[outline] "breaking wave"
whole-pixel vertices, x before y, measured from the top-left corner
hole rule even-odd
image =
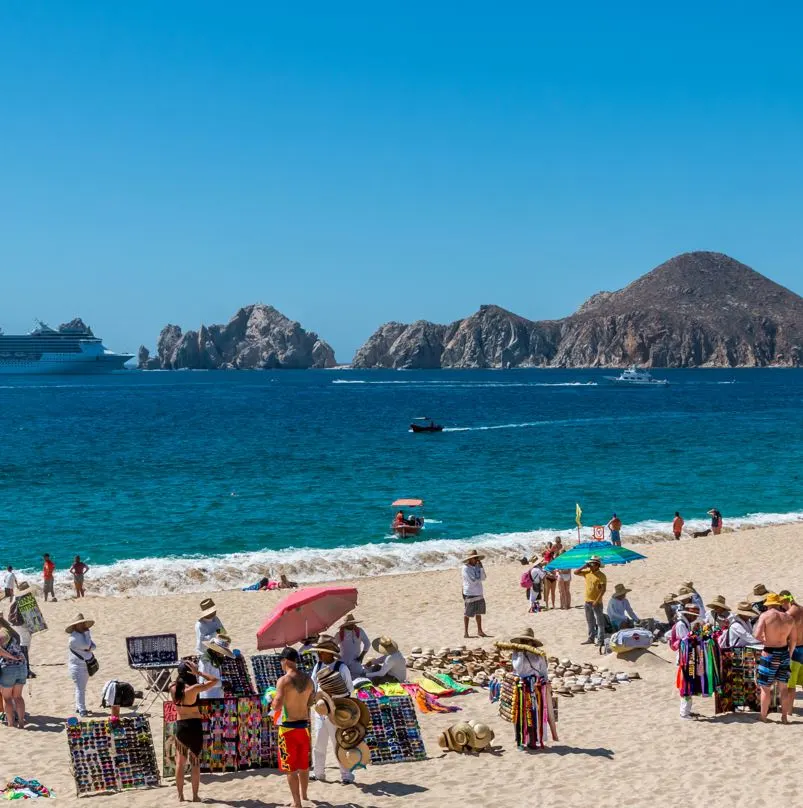
[[[510,560],[532,552],[557,536],[567,544],[576,541],[576,530],[572,525],[560,528],[504,533],[484,533],[460,539],[437,539],[418,541],[394,541],[328,549],[292,548],[211,556],[151,558],[123,560],[109,565],[93,566],[88,588],[92,594],[124,596],[155,595],[182,592],[201,592],[240,588],[251,584],[266,575],[274,577],[281,573],[302,583],[309,583],[454,568],[469,549],[478,548],[491,560]],[[623,527],[622,533],[625,544],[647,544],[671,539],[670,524],[663,521],[647,520]],[[786,513],[761,513],[726,518],[726,530],[803,522],[803,512]],[[704,530],[710,525],[707,519],[686,521],[686,531]],[[63,585],[69,585],[69,577],[63,573],[56,578]],[[27,573],[34,582],[38,579],[38,573],[27,569],[20,577]],[[590,540],[590,527],[583,528],[583,540]]]

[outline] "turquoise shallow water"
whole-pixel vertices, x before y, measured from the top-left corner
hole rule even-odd
[[[91,578],[102,591],[121,591],[136,584],[149,591],[251,582],[264,568],[278,565],[305,579],[412,569],[443,564],[470,543],[509,552],[572,528],[575,501],[582,503],[586,524],[604,523],[616,509],[631,535],[665,532],[676,508],[688,519],[704,520],[707,508],[719,507],[728,525],[799,519],[803,508],[803,370],[656,371],[671,381],[669,389],[623,390],[603,384],[601,371],[555,370],[402,372],[126,373],[104,378],[0,379],[0,434],[4,443],[0,473],[0,562],[23,568],[38,566],[43,551],[52,553],[61,567],[77,552],[94,568]],[[412,546],[389,542],[390,502],[400,495],[426,499],[427,530]],[[441,435],[412,435],[407,429],[412,417],[431,414],[448,427]]]

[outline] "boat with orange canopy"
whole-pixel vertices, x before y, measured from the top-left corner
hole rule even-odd
[[[420,499],[409,499],[404,498],[395,500],[391,505],[398,510],[391,526],[393,533],[400,538],[406,538],[419,535],[424,528],[423,508],[425,503]],[[421,516],[412,513],[405,516],[405,509],[420,509]]]

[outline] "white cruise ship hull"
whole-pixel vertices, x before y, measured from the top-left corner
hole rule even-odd
[[[123,369],[126,362],[130,360],[133,356],[118,354],[107,354],[96,356],[70,354],[66,355],[52,354],[44,354],[39,358],[18,358],[0,357],[0,375],[90,375],[107,373]]]

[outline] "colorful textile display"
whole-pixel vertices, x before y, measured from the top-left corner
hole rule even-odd
[[[253,696],[257,694],[248,671],[245,657],[237,655],[233,657],[224,657],[220,669],[223,688],[225,697],[238,697]]]
[[[450,688],[448,688],[428,677],[424,677],[419,679],[415,682],[420,688],[429,694],[442,697],[446,697],[454,695],[454,691]]]
[[[156,787],[161,783],[150,727],[146,716],[141,714],[103,720],[80,721],[69,718],[67,726],[67,738],[72,771],[78,796],[97,793]]]
[[[555,738],[554,726],[558,718],[556,702],[546,681],[535,676],[522,678],[507,672],[501,681],[497,679],[493,680],[490,688],[490,700],[499,702],[499,714],[501,718],[514,724],[515,739],[518,746],[530,748],[542,748],[549,732]]]
[[[453,695],[462,695],[475,692],[475,689],[471,686],[459,683],[448,674],[435,672],[429,672],[427,675],[429,679],[446,688],[453,691]]]
[[[701,628],[697,627],[685,638],[680,641],[678,652],[678,661],[677,684],[681,697],[689,697],[697,695],[710,696],[719,692],[721,687],[721,652],[718,642],[719,632],[706,625]]]
[[[0,789],[0,798],[11,800],[19,799],[55,798],[55,794],[36,779],[28,780],[20,777],[16,777],[7,783],[4,788]]]
[[[278,768],[277,751],[278,747],[277,732],[269,706],[259,696],[249,697],[200,700],[198,704],[201,713],[204,738],[201,765],[201,772],[215,772],[234,771],[251,768]],[[175,705],[171,702],[163,704],[164,733],[163,771],[165,777],[175,777],[175,723],[177,716]]]
[[[253,672],[254,681],[258,692],[263,692],[268,688],[275,687],[279,678],[283,675],[281,664],[280,655],[278,654],[270,654],[256,655],[251,657],[251,664]],[[297,668],[311,675],[312,667],[302,660]]]
[[[33,634],[42,631],[47,630],[47,626],[33,593],[28,592],[16,598],[16,603],[18,610],[29,633]]]
[[[459,711],[462,709],[455,705],[446,705],[435,696],[428,694],[420,688],[417,684],[407,683],[401,685],[404,692],[412,698],[418,710],[423,713],[450,713]]]
[[[365,699],[364,704],[368,707],[371,723],[365,738],[371,753],[371,763],[377,765],[422,760],[426,759],[426,753],[413,703],[408,695],[390,697]]]
[[[760,691],[756,679],[756,672],[761,650],[747,647],[721,650],[721,690],[716,694],[715,709],[716,714],[736,711],[741,709],[760,713]],[[772,696],[770,711],[777,711],[779,704],[779,694],[774,688]]]

